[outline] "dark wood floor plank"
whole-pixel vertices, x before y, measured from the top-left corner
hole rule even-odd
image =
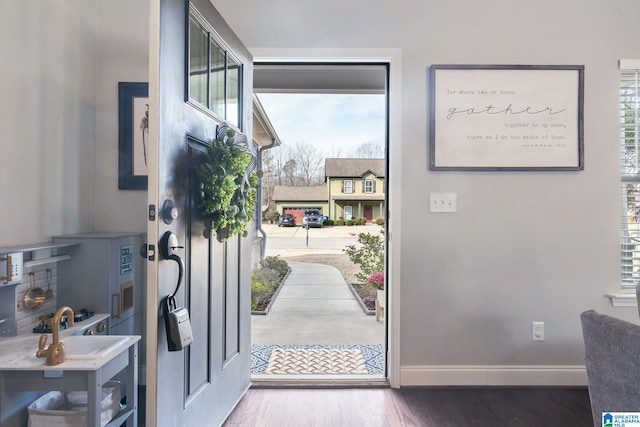
[[[360,426],[375,427],[493,427],[497,426],[522,427],[552,426],[575,427],[591,427],[592,421],[587,389],[533,388],[440,388],[380,389],[366,388],[344,389],[250,389],[223,426],[230,427],[238,426],[265,427],[326,427],[341,426],[356,427]]]

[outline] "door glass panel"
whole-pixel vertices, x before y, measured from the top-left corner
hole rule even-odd
[[[211,65],[210,72],[211,84],[209,109],[218,116],[225,118],[225,87],[226,65],[226,56],[225,52],[213,39],[211,42]]]
[[[229,123],[237,127],[240,127],[240,106],[239,97],[241,93],[241,64],[229,57],[227,65],[228,66],[227,77],[227,116],[226,118]]]
[[[209,24],[201,20],[197,15],[191,14],[189,22],[189,79],[188,86],[189,94],[188,98],[206,108],[217,117],[226,121],[232,126],[241,129],[242,122],[241,117],[242,78],[243,66],[225,46],[224,42],[215,38],[216,34]]]
[[[207,106],[207,81],[208,75],[207,71],[208,59],[207,49],[208,45],[208,32],[191,17],[189,33],[190,40],[189,49],[189,97],[202,105]]]

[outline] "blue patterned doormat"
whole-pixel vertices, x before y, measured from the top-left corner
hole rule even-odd
[[[337,373],[350,374],[384,374],[384,351],[382,345],[279,345],[253,345],[251,355],[251,374],[333,374]],[[329,357],[346,361],[346,365],[351,367],[336,368],[336,365],[344,366],[339,363],[324,363]],[[315,363],[311,366],[300,367],[300,363],[310,360]],[[282,366],[290,363],[291,366]]]

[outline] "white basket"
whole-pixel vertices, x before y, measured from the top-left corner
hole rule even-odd
[[[88,393],[84,391],[65,392],[53,391],[47,393],[36,400],[28,407],[29,419],[28,427],[87,427],[87,407]],[[104,384],[102,388],[101,413],[101,426],[105,426],[122,409],[120,403],[120,381],[111,381]]]

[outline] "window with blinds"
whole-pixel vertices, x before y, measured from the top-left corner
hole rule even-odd
[[[622,288],[633,288],[640,280],[640,135],[640,61],[621,61],[620,84],[620,142],[621,164],[621,278]]]

